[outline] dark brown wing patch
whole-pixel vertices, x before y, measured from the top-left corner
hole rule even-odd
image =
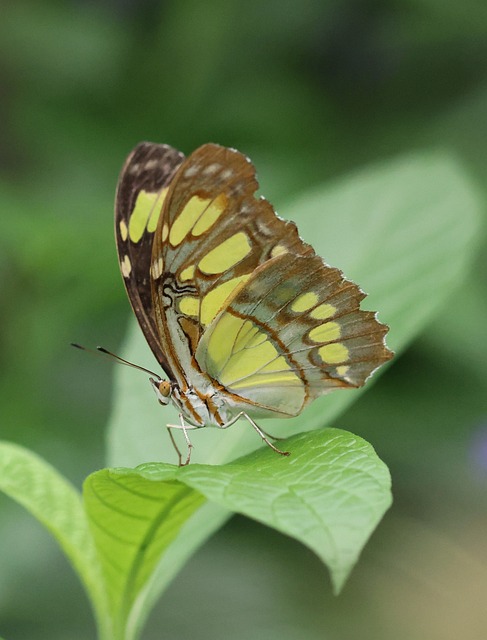
[[[120,174],[115,203],[115,235],[121,270],[126,289],[137,319],[156,358],[168,375],[172,377],[167,359],[160,346],[156,325],[151,292],[150,272],[151,256],[155,222],[161,213],[164,189],[170,184],[175,172],[184,159],[184,154],[167,145],[144,142],[136,146],[127,159]],[[150,215],[145,224],[139,219],[136,230],[130,221],[140,197],[145,198],[146,208]],[[146,204],[152,202],[153,212]]]

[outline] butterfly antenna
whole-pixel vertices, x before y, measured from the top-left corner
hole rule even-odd
[[[153,376],[158,380],[160,380],[160,375],[139,365],[137,365],[126,360],[101,346],[97,346],[96,350],[85,347],[77,343],[69,343],[74,347],[83,351],[97,355],[105,355],[112,358],[120,364],[134,368],[149,374]]]

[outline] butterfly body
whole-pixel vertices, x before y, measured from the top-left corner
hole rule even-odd
[[[168,377],[169,385],[163,380],[151,381],[161,404],[172,400],[179,410],[182,428],[213,426],[225,428],[243,416],[260,432],[253,419],[264,417],[296,417],[313,399],[336,389],[361,386],[373,371],[392,356],[383,339],[388,329],[376,319],[375,313],[359,309],[364,293],[336,268],[330,267],[299,237],[295,224],[279,218],[267,199],[254,197],[258,186],[252,163],[237,151],[212,144],[203,145],[187,158],[170,146],[141,142],[128,157],[121,174],[117,192],[115,226],[120,265],[130,301],[152,351]]]

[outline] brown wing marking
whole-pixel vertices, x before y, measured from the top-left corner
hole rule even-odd
[[[151,290],[150,273],[152,246],[154,230],[150,231],[145,224],[139,224],[137,233],[131,232],[131,220],[140,194],[148,198],[147,202],[153,202],[146,210],[153,216],[160,216],[164,190],[170,183],[176,170],[181,164],[184,158],[183,154],[170,146],[143,142],[136,146],[126,160],[121,172],[118,184],[115,206],[115,231],[118,254],[123,278],[129,299],[145,336],[156,358],[171,378],[171,373],[166,356],[161,348],[156,323]]]

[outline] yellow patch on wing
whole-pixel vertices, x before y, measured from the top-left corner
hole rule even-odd
[[[203,299],[201,303],[201,315],[200,320],[203,325],[206,326],[211,322],[222,308],[225,301],[234,290],[238,286],[249,278],[251,274],[246,274],[232,279],[210,290]]]
[[[187,296],[182,298],[179,302],[179,309],[182,314],[188,316],[195,317],[199,317],[200,305],[200,301],[198,298]]]
[[[126,224],[124,220],[120,220],[119,227],[121,237],[124,242],[127,240],[128,234],[128,229]]]
[[[207,207],[192,229],[192,236],[199,236],[211,228],[225,210],[227,203],[227,196],[223,192],[212,201]]]
[[[128,256],[126,254],[121,262],[121,269],[123,276],[127,278],[129,277],[132,270],[132,267],[131,262]]]
[[[174,221],[169,232],[169,242],[174,247],[182,243],[182,242],[190,232],[194,235],[198,236],[205,232],[213,225],[223,212],[227,203],[227,196],[223,193],[214,199],[208,198],[202,198],[197,195],[191,197]]]
[[[348,365],[342,365],[336,368],[336,370],[337,374],[340,376],[344,376],[346,375],[350,368]]]
[[[158,279],[162,275],[163,271],[164,264],[162,256],[160,256],[152,263],[151,268],[151,274],[154,279]]]
[[[335,340],[339,338],[341,334],[341,330],[340,325],[336,322],[328,322],[310,330],[308,335],[310,339],[317,343],[330,342]]]
[[[161,236],[162,242],[165,242],[168,236],[169,232],[169,228],[167,223],[164,223],[162,227]]]
[[[327,303],[324,303],[319,305],[314,309],[309,314],[311,318],[316,319],[326,319],[331,317],[337,312],[337,308],[332,305]]]
[[[190,280],[194,278],[195,269],[195,265],[190,265],[181,271],[179,278],[180,281],[184,282]]]
[[[251,348],[257,346],[261,344],[268,339],[267,334],[259,330],[257,326],[253,336],[248,338],[245,348]]]
[[[164,189],[159,192],[149,192],[142,190],[138,193],[137,199],[129,221],[128,232],[131,241],[135,243],[139,242],[146,228],[151,232],[155,231],[167,189]]]
[[[275,245],[271,251],[271,257],[273,258],[287,252],[288,250],[285,246],[281,245]]]
[[[232,349],[237,339],[240,330],[245,321],[225,312],[219,320],[211,335],[207,346],[207,350],[211,365],[211,372],[209,368],[208,373],[215,375],[222,370],[224,366],[231,354]]]
[[[278,387],[279,388],[292,386],[296,386],[300,388],[304,388],[303,381],[292,371],[284,371],[280,370],[275,372],[258,372],[232,384],[228,382],[225,386],[240,395],[245,395],[244,391],[257,387],[261,388],[262,394],[262,403],[266,405],[265,394],[265,385]],[[286,392],[281,390],[282,395],[285,396]],[[300,407],[303,401],[300,401]]]
[[[258,325],[249,320],[245,320],[240,329],[234,343],[233,350],[236,352],[245,347],[248,342],[252,340],[259,331]]]
[[[147,225],[147,230],[152,233],[156,230],[160,214],[162,210],[162,206],[166,196],[168,190],[168,186],[159,192],[158,195],[156,206],[154,206],[150,215]]]
[[[225,312],[219,318],[209,338],[207,345],[206,369],[210,375],[232,392],[242,397],[284,414],[295,415],[301,411],[305,400],[305,387],[303,382],[274,345],[267,334],[249,320],[237,317]]]
[[[197,196],[192,196],[185,205],[179,214],[173,222],[169,234],[169,241],[172,246],[177,246],[181,243],[191,230],[208,205],[212,201],[209,199],[204,199]]]
[[[318,301],[318,295],[314,292],[307,292],[297,297],[293,302],[290,309],[294,312],[303,312],[308,310],[314,306]]]
[[[318,349],[319,354],[324,363],[330,364],[334,364],[348,360],[349,351],[343,344],[339,343],[334,343],[332,344],[324,345]]]
[[[220,382],[225,385],[230,385],[234,388],[238,388],[247,384],[242,379],[255,373],[279,357],[278,352],[270,340],[266,339],[253,348],[240,351],[236,357],[231,357],[225,365],[219,378]],[[285,368],[289,369],[289,365]]]
[[[251,250],[251,246],[247,235],[243,232],[239,232],[224,241],[206,254],[200,261],[198,265],[201,271],[207,274],[217,274],[222,273],[230,268],[239,262],[249,254]]]

